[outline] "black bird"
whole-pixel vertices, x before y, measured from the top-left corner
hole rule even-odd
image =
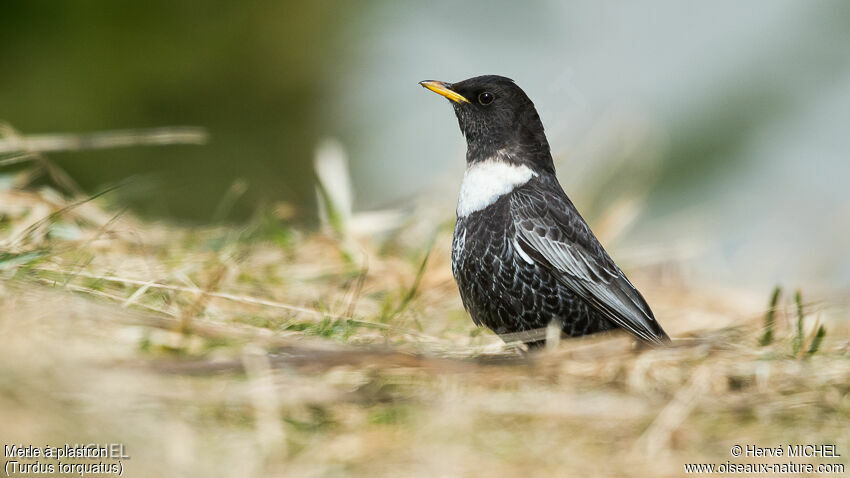
[[[545,328],[554,320],[565,336],[578,336],[620,328],[624,329],[643,342],[653,345],[668,344],[670,339],[655,319],[649,305],[605,251],[558,182],[544,128],[534,105],[522,89],[509,78],[489,74],[457,82],[421,81],[422,86],[451,100],[461,130],[467,141],[466,170],[460,191],[452,249],[452,269],[465,307],[477,325],[485,325],[507,341],[523,341],[533,348],[545,345]]]

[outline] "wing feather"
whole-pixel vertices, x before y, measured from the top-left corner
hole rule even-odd
[[[517,242],[525,253],[558,273],[560,280],[605,317],[644,341],[652,344],[661,345],[669,342],[669,338],[659,325],[645,300],[607,254],[560,187],[556,182],[553,188],[523,188],[514,192],[511,199],[511,212],[514,222]],[[551,194],[542,195],[547,189]],[[557,200],[552,200],[553,193]]]

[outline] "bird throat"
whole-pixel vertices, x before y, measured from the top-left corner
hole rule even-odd
[[[461,186],[457,208],[457,217],[463,218],[473,213],[485,209],[494,203],[502,196],[511,192],[516,188],[526,183],[538,174],[527,166],[508,162],[503,153],[499,153],[487,159],[468,164]]]

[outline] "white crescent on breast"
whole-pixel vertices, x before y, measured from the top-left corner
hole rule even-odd
[[[498,198],[513,191],[515,188],[524,184],[537,174],[527,166],[511,164],[498,158],[491,158],[471,165],[467,168],[461,185],[457,209],[457,217],[462,218],[484,209],[496,202]]]

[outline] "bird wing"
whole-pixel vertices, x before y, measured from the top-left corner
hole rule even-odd
[[[544,180],[542,187],[519,188],[512,194],[510,208],[514,224],[517,243],[525,254],[556,273],[563,284],[583,299],[605,317],[647,343],[661,345],[669,342],[669,338],[657,322],[648,304],[608,255],[571,202],[557,183],[547,185]]]

